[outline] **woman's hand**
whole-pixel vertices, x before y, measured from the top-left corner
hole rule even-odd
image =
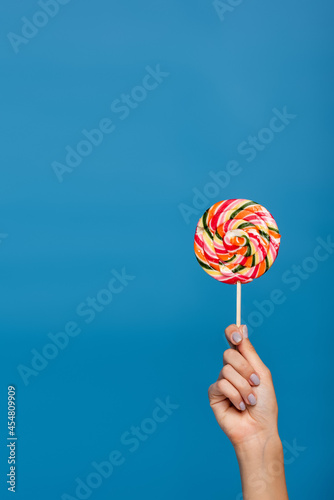
[[[277,424],[278,408],[271,373],[261,360],[248,338],[247,327],[243,326],[230,325],[225,332],[231,348],[224,352],[223,361],[224,365],[216,382],[209,387],[209,400],[217,421],[234,446],[241,470],[244,498],[251,500],[279,500],[288,498],[285,483],[282,445],[278,433]]]
[[[225,331],[226,336],[231,346],[238,346],[225,351],[223,357],[223,367],[216,382],[209,389],[209,400],[217,421],[234,446],[243,444],[252,439],[260,439],[277,432],[277,419],[278,409],[271,375],[269,370],[262,362],[248,338],[247,327],[243,326],[230,325]]]

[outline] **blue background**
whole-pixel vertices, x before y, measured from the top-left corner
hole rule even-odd
[[[0,202],[1,206],[1,240],[0,433],[1,497],[7,499],[6,401],[8,384],[17,386],[17,499],[54,500],[66,492],[74,497],[76,477],[84,479],[93,471],[91,463],[104,461],[113,449],[121,450],[126,460],[90,497],[96,499],[241,499],[239,472],[233,449],[215,421],[207,400],[207,389],[220,372],[225,344],[224,328],[235,320],[235,288],[211,280],[198,266],[193,254],[193,232],[202,210],[193,208],[194,188],[203,193],[210,179],[209,172],[225,170],[228,162],[235,159],[243,170],[202,207],[221,199],[240,198],[254,199],[272,211],[283,237],[278,260],[268,274],[243,288],[243,315],[246,321],[254,309],[253,300],[266,301],[273,289],[281,289],[286,300],[253,328],[252,340],[273,375],[280,409],[279,425],[282,441],[303,448],[294,458],[288,450],[286,472],[291,498],[327,498],[331,495],[332,425],[332,365],[331,284],[332,252],[294,285],[281,279],[296,264],[312,268],[311,258],[318,240],[334,234],[332,217],[333,49],[333,2],[244,1],[221,19],[210,1],[70,1],[15,54],[7,35],[10,31],[20,35],[25,15],[30,20],[40,7],[32,0],[1,3],[1,35],[2,93]],[[66,145],[75,147],[82,138],[81,130],[96,128],[102,118],[110,118],[116,127],[60,184],[50,164],[64,161]],[[20,364],[31,366],[31,348],[41,352],[50,333],[60,332],[68,321],[77,321],[83,331],[25,386],[17,368]],[[111,279],[111,270],[123,270],[135,277],[89,325],[75,314],[77,306],[89,296],[94,297]],[[179,406],[134,453],[120,443],[120,435],[152,415],[156,398],[167,399]],[[109,108],[112,102],[142,83],[147,67],[159,65],[169,75],[123,120]],[[240,144],[269,125],[274,109],[282,110],[297,116],[251,161],[237,150]],[[187,224],[179,209],[182,203],[195,210]]]

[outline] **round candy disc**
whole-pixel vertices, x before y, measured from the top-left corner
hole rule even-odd
[[[203,214],[199,221],[196,229],[194,245],[195,252],[198,262],[207,273],[217,280],[228,284],[247,283],[261,276],[271,267],[277,256],[281,239],[276,222],[270,213],[262,206],[253,201],[242,199],[231,199],[216,203]]]

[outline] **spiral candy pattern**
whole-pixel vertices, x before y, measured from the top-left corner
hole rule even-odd
[[[244,199],[231,199],[216,203],[203,214],[198,223],[195,235],[194,247],[197,260],[205,272],[217,280],[228,284],[247,283],[261,276],[271,267],[277,256],[281,239],[276,222],[270,213],[262,206],[252,201]]]

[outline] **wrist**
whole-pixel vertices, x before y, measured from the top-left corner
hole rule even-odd
[[[266,432],[257,434],[245,440],[234,445],[234,447],[238,460],[240,461],[252,459],[253,462],[257,457],[261,459],[265,455],[274,457],[283,454],[283,449],[281,441],[277,429],[274,429],[270,432]]]
[[[235,449],[240,468],[244,498],[251,500],[288,500],[284,470],[284,459],[283,448],[277,429],[273,432],[254,436],[246,441],[236,444]]]

